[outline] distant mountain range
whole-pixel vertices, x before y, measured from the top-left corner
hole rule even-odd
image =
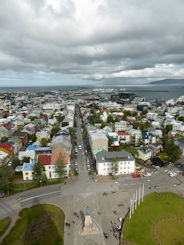
[[[182,86],[183,85],[184,87],[184,79],[163,79],[165,80],[153,81],[148,84],[163,85],[168,85],[172,86],[177,85],[181,85]]]

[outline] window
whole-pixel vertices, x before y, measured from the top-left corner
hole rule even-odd
[[[25,172],[25,175],[28,175],[28,172]]]

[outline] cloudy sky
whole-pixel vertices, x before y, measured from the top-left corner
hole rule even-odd
[[[2,0],[0,6],[0,86],[70,85],[83,84],[113,84],[113,80],[123,84],[126,83],[145,83],[151,81],[168,78],[184,78],[184,0],[156,0],[152,1],[144,0],[51,0]]]

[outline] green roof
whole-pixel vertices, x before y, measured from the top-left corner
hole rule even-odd
[[[102,151],[102,149],[100,148],[96,148],[93,152],[94,156],[95,155]]]

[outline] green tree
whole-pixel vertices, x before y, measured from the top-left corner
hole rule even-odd
[[[169,157],[171,161],[171,162],[175,163],[174,162],[181,158],[182,153],[181,149],[174,143],[174,140],[171,140],[167,137],[163,137],[163,152],[167,154]]]
[[[184,116],[180,116],[179,118],[178,116],[178,120],[184,122]]]
[[[39,160],[38,161],[35,165],[33,171],[33,177],[34,181],[38,184],[36,185],[41,185],[44,179],[45,179],[45,175],[43,171],[43,168]]]
[[[124,114],[124,118],[122,119],[126,120],[127,118],[127,116],[131,116],[133,114],[129,111],[124,111],[123,114]]]
[[[119,166],[118,168],[118,163],[119,159],[117,157],[113,157],[111,160],[112,164],[111,170],[112,168],[112,173],[113,179],[114,177],[118,172]]]
[[[58,114],[58,116],[56,116],[57,120],[59,124],[64,120],[65,116],[61,114]]]
[[[14,187],[12,179],[13,179],[12,176],[10,169],[7,163],[3,161],[2,162],[0,168],[0,191],[4,193],[9,194],[13,191]]]
[[[38,117],[36,116],[29,116],[29,118],[32,122],[33,121],[36,119],[38,119]]]
[[[30,139],[33,143],[36,142],[37,138],[37,137],[35,133],[33,134],[28,134],[29,141]]]
[[[113,123],[114,121],[113,116],[112,115],[108,115],[107,119],[107,123]]]
[[[41,141],[41,145],[42,147],[46,147],[48,143],[48,142],[47,138],[42,138]]]
[[[113,138],[112,137],[108,137],[108,147],[112,147],[111,146],[113,143]]]
[[[3,136],[1,140],[2,142],[3,143],[8,142],[8,138],[5,136]]]
[[[22,161],[23,163],[26,162],[24,163],[29,163],[30,161],[30,157],[24,157]]]
[[[61,180],[66,176],[66,171],[67,173],[66,168],[65,159],[66,159],[65,155],[63,155],[60,153],[56,163],[56,169],[55,169]]]
[[[13,157],[12,160],[12,166],[15,168],[22,163],[20,161],[18,158],[18,157]]]
[[[142,113],[142,115],[146,115],[148,112],[148,110],[143,110]]]
[[[53,137],[56,133],[60,131],[61,129],[58,125],[54,125],[51,130],[51,137]]]
[[[166,125],[166,129],[167,133],[173,129],[173,125]]]
[[[74,130],[72,127],[69,127],[68,129],[70,133],[71,136],[73,136],[75,131]]]

